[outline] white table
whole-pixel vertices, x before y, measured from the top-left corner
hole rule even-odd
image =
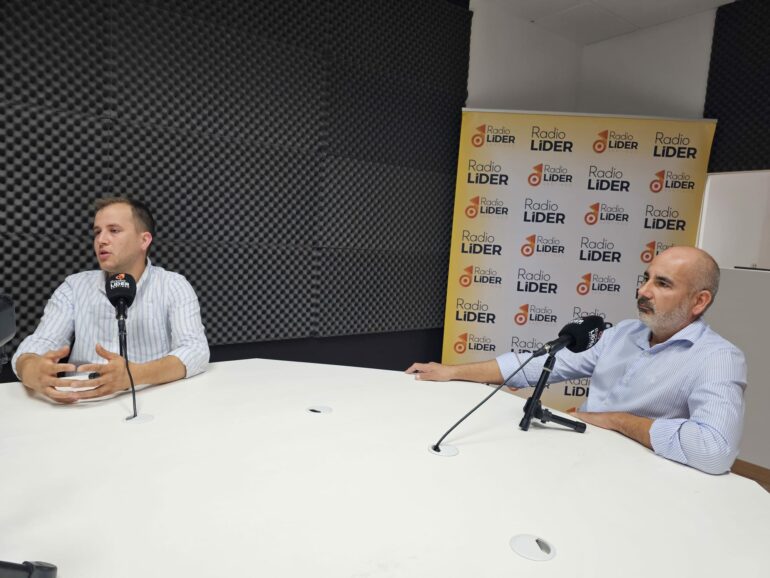
[[[620,435],[589,426],[585,435],[536,422],[527,433],[518,429],[524,401],[501,391],[446,439],[461,450],[456,458],[436,457],[428,449],[444,431],[491,390],[481,384],[418,382],[398,372],[260,360],[214,363],[203,376],[139,392],[139,412],[155,416],[151,423],[127,424],[131,396],[76,406],[58,406],[30,397],[20,384],[0,384],[0,560],[42,560],[58,565],[60,578],[255,577],[551,577],[767,577],[770,573],[770,496],[755,483],[735,475],[711,476],[668,461]],[[556,557],[543,563],[524,559],[509,549],[509,539],[518,533],[541,536],[555,548]],[[331,414],[309,413],[307,407],[331,406]]]

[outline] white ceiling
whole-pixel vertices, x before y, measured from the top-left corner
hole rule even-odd
[[[714,9],[733,0],[501,0],[509,5],[511,10],[522,19],[529,20],[538,26],[581,45],[589,44],[708,10]]]

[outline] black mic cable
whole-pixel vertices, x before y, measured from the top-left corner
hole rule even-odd
[[[129,364],[127,348],[127,340],[125,334],[125,325],[123,325],[123,334],[121,337],[121,344],[122,354],[124,358],[127,372],[129,377],[132,395],[133,411],[133,415],[125,417],[126,421],[136,418],[138,414],[137,409],[136,393],[134,381]]]
[[[493,391],[471,410],[467,413],[446,432],[431,449],[435,452],[440,453],[440,445],[443,440],[458,426],[468,417],[491,398],[495,394],[504,386],[508,383],[510,379],[516,375],[520,371],[533,359],[539,355],[533,354],[511,374]]]

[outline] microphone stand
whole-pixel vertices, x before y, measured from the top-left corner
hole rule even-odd
[[[547,409],[543,408],[540,399],[555,364],[556,359],[555,355],[556,351],[549,351],[546,361],[532,396],[526,402],[524,408],[524,416],[519,425],[520,429],[526,431],[529,429],[532,418],[539,419],[542,423],[546,423],[550,421],[570,428],[577,432],[582,433],[586,431],[586,424],[581,422],[565,418],[554,414]]]
[[[129,378],[131,387],[133,407],[133,415],[126,417],[126,420],[130,420],[136,418],[138,414],[137,413],[136,394],[134,382],[129,366],[127,350],[127,343],[126,320],[125,310],[118,313],[119,347],[119,353],[124,359],[126,364],[126,368]]]

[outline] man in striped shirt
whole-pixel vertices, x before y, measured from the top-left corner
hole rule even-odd
[[[710,473],[727,472],[737,456],[743,427],[746,362],[742,352],[709,328],[701,317],[713,302],[719,283],[719,268],[713,258],[704,251],[691,247],[672,247],[655,257],[647,269],[638,292],[637,304],[639,320],[626,320],[607,330],[592,349],[579,353],[560,350],[550,382],[591,376],[588,399],[574,415],[588,423],[622,433],[651,449],[657,454]],[[465,380],[499,384],[519,366],[514,353],[506,353],[491,361],[453,366],[415,363],[406,371],[423,380]],[[518,388],[535,384],[546,359],[542,357],[535,360],[510,380],[510,385]]]
[[[127,314],[127,354],[132,375],[136,384],[160,384],[192,376],[205,371],[209,357],[209,349],[201,320],[198,299],[192,287],[183,276],[152,265],[148,256],[155,232],[155,222],[147,206],[141,202],[124,198],[105,198],[97,201],[93,230],[93,247],[101,269],[71,275],[58,287],[47,304],[42,318],[35,332],[22,341],[12,360],[13,370],[25,386],[57,402],[66,403],[109,395],[128,389],[130,384],[124,358],[119,355],[118,331],[114,308],[108,300],[105,291],[106,275],[129,272],[137,282],[136,297]],[[77,372],[99,374],[86,385],[95,389],[80,391],[67,391],[73,387],[82,389],[84,382],[58,377],[59,372]]]

